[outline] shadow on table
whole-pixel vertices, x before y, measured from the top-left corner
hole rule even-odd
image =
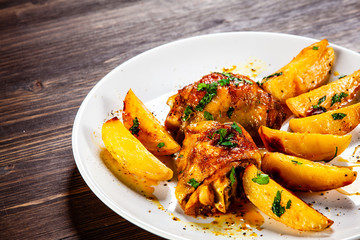
[[[150,236],[148,232],[132,224],[115,213],[104,204],[93,194],[84,181],[76,168],[75,167],[69,180],[68,192],[69,190],[68,201],[68,209],[71,221],[78,237],[81,239],[162,239],[154,235]]]

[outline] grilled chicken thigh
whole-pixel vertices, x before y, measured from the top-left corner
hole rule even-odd
[[[188,126],[185,131],[185,137],[182,148],[176,161],[178,173],[178,184],[175,191],[176,196],[181,206],[186,214],[195,216],[199,214],[205,215],[214,213],[217,211],[226,212],[232,197],[236,195],[237,183],[236,170],[246,166],[251,163],[260,166],[261,155],[251,137],[241,125],[234,123],[221,123],[214,121],[202,121]]]
[[[177,142],[181,142],[184,136],[185,129],[189,124],[206,120],[215,120],[221,122],[227,122],[234,121],[241,124],[250,134],[255,140],[259,139],[257,129],[262,125],[272,128],[279,129],[286,117],[282,105],[271,94],[264,91],[253,81],[247,77],[242,75],[227,73],[213,73],[205,76],[202,79],[179,90],[177,94],[169,98],[167,103],[171,109],[165,121],[165,125],[168,130],[176,135]]]

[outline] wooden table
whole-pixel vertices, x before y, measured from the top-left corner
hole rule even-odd
[[[78,108],[89,90],[106,74],[118,65],[140,53],[162,44],[182,38],[220,32],[237,31],[262,31],[290,33],[319,39],[326,38],[332,43],[360,52],[360,2],[356,0],[343,1],[331,0],[314,1],[310,0],[298,1],[257,0],[253,1],[191,0],[175,1],[156,0],[144,1],[104,0],[0,0],[0,239],[158,239],[160,238],[139,228],[116,214],[106,206],[90,191],[77,170],[72,153],[71,140],[72,125]]]

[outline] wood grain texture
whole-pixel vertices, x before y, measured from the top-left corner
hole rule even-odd
[[[261,31],[290,33],[319,39],[326,38],[330,41],[358,52],[360,51],[360,2],[356,0],[343,1],[329,0],[316,1],[308,0],[301,1],[257,0],[253,1],[187,0],[182,1],[168,0],[130,1],[118,0],[0,0],[0,223],[0,239],[161,239],[137,227],[111,211],[89,190],[76,168],[71,147],[71,136],[72,126],[77,110],[87,93],[103,76],[118,65],[140,53],[165,43],[183,38],[205,34],[234,31]]]

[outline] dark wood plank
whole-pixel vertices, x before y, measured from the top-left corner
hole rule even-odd
[[[0,239],[158,239],[160,238],[139,228],[117,215],[104,205],[87,187],[76,168],[72,154],[71,137],[72,125],[78,108],[89,90],[107,73],[119,64],[144,51],[174,40],[204,34],[233,31],[258,31],[281,32],[311,37],[319,39],[326,38],[332,42],[360,53],[360,2],[356,0],[342,1],[282,1],[278,0],[232,1],[209,0],[181,1],[152,0],[148,1],[102,0],[0,0],[0,205]]]

